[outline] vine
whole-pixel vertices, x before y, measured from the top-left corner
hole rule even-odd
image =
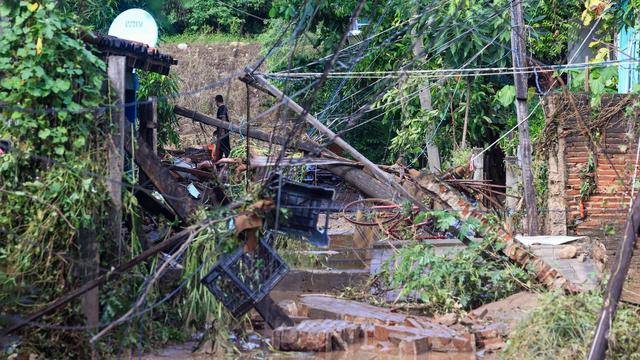
[[[104,235],[99,232],[107,199],[105,183],[99,178],[104,175],[104,124],[96,112],[80,110],[101,106],[105,100],[101,92],[106,66],[80,39],[80,29],[73,20],[58,13],[55,2],[4,2],[0,7],[0,16],[10,21],[2,23],[3,35],[0,41],[0,102],[29,110],[3,107],[0,113],[0,137],[11,144],[11,150],[0,157],[0,234],[3,240],[0,246],[0,302],[7,313],[21,313],[48,303],[79,283],[77,273],[78,265],[77,243],[79,229],[95,231],[99,240]],[[33,348],[49,357],[57,357],[62,354],[76,354],[82,358],[88,349],[82,349],[84,333],[41,329],[36,329],[23,334],[23,349]],[[69,308],[50,317],[49,321],[63,325],[77,317],[76,310]]]

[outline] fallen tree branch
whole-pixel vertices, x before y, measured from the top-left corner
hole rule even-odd
[[[173,236],[157,245],[144,251],[127,262],[109,271],[86,283],[80,287],[70,291],[43,308],[27,316],[23,320],[4,329],[0,335],[1,338],[25,326],[43,316],[48,314],[72,301],[74,299],[96,287],[118,278],[124,273],[141,262],[160,252],[168,249],[177,244],[190,234],[200,228],[203,228],[220,221],[226,221],[227,217],[222,219],[209,220],[197,225],[191,226],[177,233]]]

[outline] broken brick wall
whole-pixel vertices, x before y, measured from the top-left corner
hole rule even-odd
[[[589,95],[572,93],[573,100],[560,93],[545,97],[545,109],[546,125],[544,137],[548,159],[548,214],[545,226],[547,233],[587,236],[603,243],[607,250],[609,262],[613,259],[622,238],[631,196],[631,189],[636,158],[637,126],[637,115],[631,109],[638,99],[625,94],[612,94],[602,96],[599,108],[591,108]],[[633,256],[630,275],[634,279],[633,288],[640,290],[640,253]],[[594,182],[593,191],[587,191],[590,156],[593,160]],[[629,283],[626,289],[628,295],[633,285]],[[636,296],[640,302],[640,293]]]

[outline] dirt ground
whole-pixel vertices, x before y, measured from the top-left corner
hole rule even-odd
[[[473,310],[473,313],[481,313],[485,310],[487,311],[482,320],[500,321],[508,324],[511,329],[519,322],[523,320],[531,310],[533,310],[538,304],[539,294],[531,292],[521,292],[510,296],[502,300],[490,303]]]
[[[193,92],[193,94],[179,97],[174,102],[178,105],[210,115],[215,117],[216,107],[214,101],[215,95],[220,94],[225,97],[225,102],[229,111],[230,120],[235,123],[242,123],[246,118],[246,86],[234,75],[232,81],[214,87],[213,84],[243,70],[246,65],[253,63],[260,57],[260,44],[252,43],[231,42],[225,43],[200,44],[196,43],[188,44],[186,49],[179,49],[178,44],[164,45],[161,52],[171,55],[178,60],[178,65],[172,67],[172,71],[181,79],[179,92]],[[182,146],[190,146],[196,144],[208,143],[211,139],[213,128],[182,118],[180,122],[180,131]],[[251,117],[258,114],[270,100],[269,96],[255,89],[249,88]],[[212,89],[203,90],[211,85]]]

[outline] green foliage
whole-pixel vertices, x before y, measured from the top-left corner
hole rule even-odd
[[[40,307],[78,284],[78,276],[71,276],[77,257],[77,234],[79,229],[98,230],[102,224],[106,195],[105,184],[100,177],[105,174],[102,123],[96,111],[83,109],[94,109],[106,103],[101,92],[106,66],[80,39],[80,30],[74,20],[60,15],[55,3],[4,2],[0,7],[0,15],[11,20],[3,25],[3,35],[0,41],[0,103],[11,105],[0,110],[0,138],[13,142],[12,150],[0,157],[0,201],[5,205],[0,208],[0,301],[5,312],[24,313],[27,309]],[[83,333],[38,329],[27,332],[22,340],[24,349],[32,348],[52,358],[75,353],[78,357],[87,357]],[[76,308],[67,308],[47,320],[57,324],[64,324],[78,316]],[[96,241],[101,242],[103,234],[98,232]],[[24,111],[13,107],[29,109]]]
[[[199,33],[195,34],[189,33],[184,33],[161,37],[161,44],[180,44],[178,43],[197,44],[224,43],[239,42],[252,43],[256,41],[255,37],[250,36],[225,33],[219,33],[212,33],[214,34]]]
[[[227,32],[236,34],[245,33],[256,33],[262,29],[263,25],[262,21],[251,16],[247,15],[247,13],[265,18],[271,4],[270,0],[189,0],[187,1],[171,1],[169,6],[164,6],[169,15],[169,19],[177,32],[199,33]]]
[[[118,13],[118,6],[119,0],[59,0],[58,5],[61,12],[69,15],[73,14],[77,15],[79,21],[93,29],[100,32],[106,33],[111,23]]]
[[[173,73],[167,76],[151,72],[146,72],[142,71],[138,73],[140,81],[140,86],[137,95],[138,101],[145,101],[152,97],[160,97],[172,95],[178,92],[179,88],[179,78]],[[166,145],[178,145],[180,141],[178,131],[178,121],[173,109],[173,101],[171,98],[158,101],[157,106],[157,112],[159,124],[158,133],[158,141],[161,146]]]
[[[528,45],[532,55],[538,60],[550,64],[561,63],[567,60],[567,45],[575,39],[580,25],[578,21],[572,21],[569,19],[577,19],[584,9],[582,2],[570,0],[539,0],[532,3],[524,3],[526,16],[525,21],[529,30]]]
[[[600,105],[600,99],[603,94],[608,94],[617,93],[617,89],[618,67],[611,67],[590,68],[589,75],[589,93],[591,97],[591,104],[592,108],[598,108]],[[570,89],[575,92],[584,92],[584,87],[586,70],[574,70],[572,71],[567,71],[571,80],[569,84]]]
[[[508,340],[506,349],[501,353],[501,357],[505,359],[519,358],[524,360],[533,359],[552,359],[556,360],[585,359],[587,355],[602,304],[602,295],[600,291],[589,291],[573,296],[568,296],[558,293],[548,293],[541,296],[538,306],[528,318],[519,324]],[[640,355],[637,351],[640,347],[640,341],[636,335],[640,329],[640,315],[637,307],[621,303],[618,308],[609,339],[609,348],[606,359],[640,359]]]
[[[534,278],[528,272],[510,263],[507,257],[497,253],[502,245],[491,240],[487,240],[474,244],[456,253],[439,255],[430,244],[418,244],[402,247],[387,263],[380,274],[383,288],[399,290],[398,298],[405,298],[409,301],[418,301],[424,303],[430,313],[439,313],[470,310],[483,304],[504,298],[523,289],[522,283],[530,286]],[[443,227],[449,224],[444,218],[441,223]]]
[[[581,202],[587,201],[591,195],[597,188],[596,177],[596,166],[594,158],[592,154],[590,154],[586,166],[580,169],[578,175],[582,181],[581,180],[580,187],[580,198]]]
[[[443,254],[438,254],[431,244],[415,243],[403,246],[386,262],[375,277],[379,279],[379,288],[383,291],[397,291],[397,301],[423,303],[423,307],[427,312],[434,313],[469,310],[483,304],[501,299],[525,288],[531,288],[533,281],[532,273],[511,263],[507,257],[498,253],[504,245],[502,241],[496,238],[494,230],[498,223],[494,216],[485,217],[485,240],[473,244],[460,251]],[[434,211],[417,215],[414,223],[421,223],[428,217],[435,217],[437,230],[447,232],[453,227],[458,229],[458,236],[471,236],[480,229],[481,219],[469,218],[463,221],[454,213],[443,211]]]

